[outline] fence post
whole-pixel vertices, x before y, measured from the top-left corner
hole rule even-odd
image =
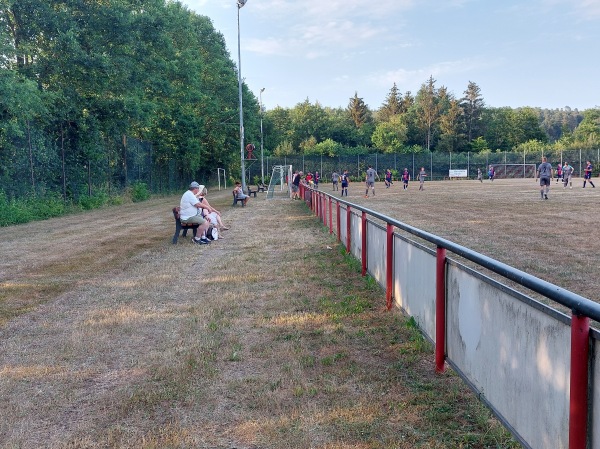
[[[351,252],[351,208],[348,204],[347,206],[346,213],[347,214],[346,223],[347,227],[346,246],[346,252],[349,253]]]
[[[393,246],[394,242],[393,238],[394,234],[394,226],[388,223],[387,225],[386,248],[387,246],[386,263],[386,304],[387,310],[391,310],[393,302],[393,278],[394,272],[393,268],[394,252],[394,248]]]
[[[341,240],[341,208],[340,203],[338,200],[336,203],[336,213],[337,221],[336,225],[337,229],[337,241],[340,242]]]
[[[327,196],[326,198],[325,194],[321,193],[321,199],[322,213],[322,217],[323,225],[326,226],[327,226]]]
[[[365,276],[367,271],[367,214],[363,210],[361,217],[361,244],[362,248],[361,253],[362,276]]]
[[[438,246],[436,253],[437,257],[436,264],[436,330],[435,357],[436,371],[440,373],[444,372],[445,366],[445,345],[446,323],[446,256],[446,249]]]
[[[571,321],[571,362],[570,385],[570,403],[569,426],[569,449],[585,449],[587,441],[588,401],[588,367],[589,345],[589,318],[584,316],[579,315],[573,310]]]
[[[333,233],[333,229],[332,210],[332,198],[330,197],[328,197],[329,215],[329,230],[331,235]]]

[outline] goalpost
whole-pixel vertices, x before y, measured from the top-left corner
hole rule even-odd
[[[267,199],[274,198],[276,189],[275,187],[279,185],[279,192],[278,197],[290,198],[291,194],[292,165],[275,165],[273,168],[267,191]],[[285,192],[285,194],[281,193]]]
[[[527,163],[525,164],[489,164],[495,169],[494,178],[504,179],[507,178],[535,178],[536,176],[537,167],[536,164],[531,164]]]

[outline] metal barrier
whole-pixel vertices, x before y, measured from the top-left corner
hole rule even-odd
[[[600,332],[590,328],[590,319],[600,321],[600,304],[462,246],[394,219],[383,214],[302,185],[301,195],[314,213],[345,246],[346,250],[361,261],[363,276],[369,273],[385,288],[387,309],[391,309],[394,304],[416,319],[423,334],[435,344],[435,371],[442,372],[447,362],[526,448],[573,449],[600,448],[600,362],[593,356],[600,348]],[[572,310],[570,317],[448,257],[447,252],[455,254]],[[435,245],[435,250],[397,233],[395,228]]]

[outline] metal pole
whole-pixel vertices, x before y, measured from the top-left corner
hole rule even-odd
[[[437,256],[436,263],[436,314],[435,318],[436,326],[435,357],[436,372],[440,373],[445,371],[445,359],[446,311],[445,305],[446,299],[446,249],[442,247],[438,246],[436,252]]]
[[[238,36],[238,77],[239,99],[239,110],[240,132],[240,146],[241,168],[241,177],[242,189],[246,191],[245,173],[244,136],[243,113],[242,88],[241,61],[240,32],[240,10],[245,4],[247,0],[237,0],[237,5],[238,9],[237,14]]]
[[[587,441],[588,413],[588,394],[589,348],[590,344],[589,339],[590,328],[589,324],[590,320],[588,317],[581,316],[573,312],[571,320],[571,351],[570,396],[569,435],[569,449],[585,449]]]
[[[265,182],[264,175],[264,156],[263,133],[263,114],[262,97],[262,93],[265,89],[266,88],[262,88],[259,93],[260,107],[260,122],[261,144],[261,173],[262,185],[264,186]]]

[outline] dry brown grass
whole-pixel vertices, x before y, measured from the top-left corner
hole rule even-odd
[[[173,224],[170,209],[179,198],[162,199],[0,230],[0,280],[2,284],[0,341],[0,448],[416,448],[512,448],[517,446],[453,373],[434,374],[432,350],[405,318],[385,311],[382,290],[360,277],[356,262],[345,255],[300,202],[252,200],[246,208],[230,208],[230,192],[210,193],[211,203],[220,205],[232,229],[209,247],[192,245],[185,239],[171,246]],[[467,203],[486,214],[466,211],[458,195],[466,189],[458,183],[428,183],[426,192],[385,191],[380,185],[371,206],[397,204],[399,218],[454,239],[467,238],[480,245],[503,241],[482,235],[492,219],[489,204],[513,207],[511,200],[500,201],[500,191],[511,187],[500,182],[492,186],[477,186],[490,194],[484,202],[481,192],[472,194],[479,205]],[[535,185],[530,181],[528,210],[543,210],[561,199],[536,204]],[[481,238],[464,230],[471,220],[480,221]],[[432,219],[456,208],[462,211],[437,222]],[[497,234],[511,226],[498,223]],[[548,264],[554,246],[548,241]],[[502,255],[515,254],[490,247]]]

